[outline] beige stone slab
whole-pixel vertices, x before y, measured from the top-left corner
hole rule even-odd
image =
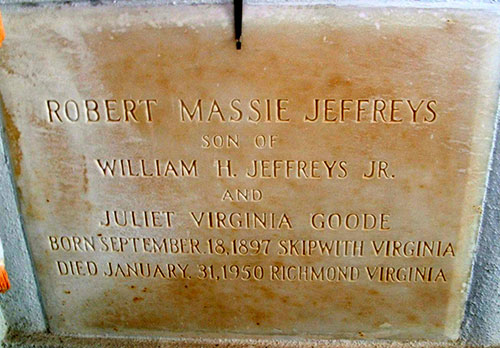
[[[7,11],[4,16],[7,38],[0,52],[0,91],[27,236],[33,255],[52,332],[67,334],[88,334],[232,337],[236,335],[337,338],[456,339],[458,335],[480,213],[494,122],[498,77],[498,15],[489,12],[468,10],[249,6],[245,11],[243,51],[234,50],[231,7],[213,6],[71,8]],[[316,102],[322,116],[314,120]],[[369,173],[375,163],[377,176]],[[231,174],[224,165],[230,160]]]

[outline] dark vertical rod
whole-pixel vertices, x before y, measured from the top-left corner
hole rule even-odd
[[[236,47],[239,51],[241,48],[241,44],[242,26],[242,22],[243,0],[234,0],[234,17],[235,31]]]

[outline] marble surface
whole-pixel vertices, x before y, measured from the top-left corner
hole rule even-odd
[[[7,38],[0,53],[0,89],[5,107],[4,114],[27,236],[32,251],[51,330],[57,333],[133,334],[177,337],[190,334],[231,337],[235,335],[280,335],[293,337],[455,339],[459,334],[493,133],[498,61],[498,17],[488,12],[428,9],[253,7],[246,9],[242,52],[234,49],[229,6],[167,7],[137,8],[97,8],[65,9],[57,12],[28,10],[6,14]]]

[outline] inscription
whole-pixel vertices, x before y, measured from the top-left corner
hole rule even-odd
[[[321,256],[344,257],[362,257],[367,256],[389,258],[453,258],[456,254],[453,243],[439,240],[362,240],[318,239],[234,239],[210,238],[203,240],[196,238],[137,237],[96,235],[98,236],[48,236],[51,251],[68,252],[101,252],[134,253],[194,254],[233,255],[243,256],[264,255],[291,256]]]
[[[206,135],[202,135],[202,148],[206,149],[213,148],[217,149],[226,148],[240,148],[240,140],[238,134],[235,135],[228,135],[224,136],[220,135],[212,135],[214,136]]]
[[[107,122],[111,123],[122,122],[131,122],[135,123],[144,122],[153,122],[153,107],[159,103],[156,99],[135,100],[131,99],[120,100],[114,99],[107,99],[101,100],[91,99],[80,101],[69,99],[64,101],[50,100],[46,100],[46,110],[49,123],[62,123],[66,122],[70,123],[81,122],[93,123],[98,122]]]
[[[287,123],[291,120],[285,116],[289,99],[252,99],[244,103],[239,99],[232,99],[227,106],[221,108],[221,103],[214,99],[210,101],[206,101],[202,99],[198,99],[193,103],[187,103],[183,100],[179,98],[180,122],[248,122],[253,123],[266,122]],[[189,107],[186,105],[194,105]]]
[[[129,226],[138,228],[145,227],[168,228],[172,227],[172,218],[175,213],[170,211],[143,211],[139,212],[133,211],[120,211],[114,210],[112,211],[106,210],[104,219],[100,222],[100,226],[110,227],[109,226],[125,227]]]
[[[263,200],[263,194],[261,190],[257,189],[238,189],[234,190],[225,190],[222,196],[221,201],[228,201],[249,202],[257,202]]]
[[[72,255],[83,253],[91,259],[56,260],[56,272],[60,277],[130,279],[154,279],[158,281],[273,283],[345,283],[436,284],[449,282],[448,271],[431,261],[420,265],[419,260],[446,260],[455,258],[458,253],[453,242],[441,240],[390,239],[396,234],[401,234],[401,227],[393,224],[401,218],[392,211],[394,207],[377,211],[321,210],[297,213],[258,209],[268,206],[269,202],[281,203],[277,196],[267,194],[260,188],[228,188],[213,194],[223,206],[214,210],[197,210],[184,206],[168,209],[138,209],[131,210],[105,209],[96,220],[96,228],[103,232],[88,236],[48,235],[49,250],[54,253]],[[148,156],[131,158],[94,158],[96,173],[105,178],[191,178],[250,182],[272,180],[278,183],[291,180],[304,181],[332,181],[348,185],[352,182],[390,182],[397,179],[398,168],[391,159],[376,159],[366,156],[362,159],[338,158],[294,159],[272,155],[276,151],[291,148],[283,134],[206,133],[199,136],[203,152],[216,154],[212,160],[212,169],[200,158],[165,159]],[[190,125],[215,123],[288,124],[295,122],[331,124],[413,124],[432,125],[438,121],[438,102],[433,99],[313,99],[313,110],[299,120],[292,98],[243,100],[235,98],[228,102],[199,98],[194,100],[178,99],[180,125]],[[152,106],[161,105],[157,99],[139,100],[87,100],[79,103],[69,98],[64,102],[47,100],[47,112],[50,123],[99,122],[112,123],[121,122],[132,127],[141,122],[153,123]],[[235,156],[222,155],[224,151],[244,151],[252,148],[265,154],[259,158],[243,161]],[[166,263],[141,260],[141,256],[168,255],[174,259]],[[143,234],[154,231],[176,231],[174,236],[148,236]],[[250,207],[246,210],[223,209],[230,205],[244,203]],[[105,260],[95,255],[118,255],[126,258],[119,262],[112,258]],[[126,231],[139,230],[142,236],[129,236]],[[186,237],[180,237],[177,226],[182,226]],[[400,259],[414,262],[406,265],[396,263]],[[351,238],[342,238],[344,233],[349,233]],[[304,264],[299,260],[307,260],[312,264]],[[338,238],[330,238],[333,234],[339,234]],[[120,229],[124,234],[115,234]],[[282,235],[268,235],[278,232]]]
[[[197,227],[202,227],[210,229],[289,229],[293,229],[291,217],[286,213],[264,212],[260,213],[256,212],[229,212],[229,213],[217,211],[215,212],[209,211],[207,212],[190,212],[190,216]]]
[[[309,115],[305,114],[304,121],[309,122],[338,123],[343,123],[347,120],[353,121],[357,123],[367,122],[374,123],[399,124],[404,122],[419,123],[434,123],[438,117],[436,110],[437,100],[425,100],[413,101],[409,99],[393,99],[389,100],[377,99],[360,99],[356,100],[350,99],[314,99],[313,112]]]
[[[324,123],[343,123],[350,121],[357,123],[374,123],[399,124],[404,122],[417,123],[434,123],[438,119],[437,106],[437,100],[385,99],[313,99],[313,111],[304,116],[303,121],[311,123],[319,122]],[[288,123],[292,121],[288,116],[290,98],[276,99],[252,99],[245,101],[235,98],[225,105],[215,99],[209,100],[199,99],[189,102],[179,98],[179,109],[180,121],[184,123],[216,122],[283,123]],[[61,123],[66,122],[72,123],[80,121],[88,123],[103,122],[130,122],[134,123],[147,122],[153,122],[153,106],[158,106],[158,99],[146,99],[142,100],[126,99],[121,100],[115,99],[89,99],[78,101],[71,99],[60,101],[51,99],[46,101],[46,110],[48,121],[52,123],[57,122]],[[237,137],[228,136],[224,138],[216,136],[202,135],[203,148],[231,146],[239,147]]]
[[[315,160],[311,161],[299,160],[254,160],[252,163],[251,168],[246,171],[246,176],[249,178],[284,178],[288,179],[292,178],[299,179],[318,179],[322,178],[333,179],[333,178],[342,179],[346,178],[348,174],[346,161],[329,160]]]
[[[112,277],[116,278],[120,277],[127,278],[131,277],[146,278],[178,279],[190,279],[186,272],[189,265],[177,264],[154,264],[134,262],[135,263],[116,263],[108,262],[103,272],[103,277]]]
[[[107,278],[156,278],[170,280],[185,279],[189,280],[193,279],[213,281],[250,281],[311,282],[358,282],[363,279],[372,282],[397,283],[426,283],[447,282],[447,277],[444,269],[424,266],[420,267],[409,266],[403,267],[379,266],[368,266],[362,267],[327,265],[317,266],[291,265],[282,265],[226,264],[219,265],[207,264],[155,264],[139,262],[131,262],[121,263],[107,262],[102,268],[100,276]],[[56,261],[60,276],[94,277],[99,275],[99,268],[94,261]]]
[[[385,231],[390,230],[389,222],[390,214],[380,213],[381,214],[363,213],[359,214],[355,213],[342,214],[338,213],[312,213],[310,220],[311,227],[317,230],[323,230],[327,229],[332,230],[337,230],[341,228],[348,230],[358,230],[369,231],[376,230]]]
[[[95,162],[99,170],[103,176],[116,177],[114,176],[131,177],[198,177],[198,169],[197,160],[175,160],[177,161],[156,159],[148,161],[144,159],[135,160],[127,159],[96,159]]]

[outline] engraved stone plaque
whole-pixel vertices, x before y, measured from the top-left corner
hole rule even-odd
[[[6,39],[0,51],[0,85],[4,118],[27,239],[30,246],[51,331],[56,333],[172,336],[207,335],[222,337],[239,335],[343,338],[456,339],[461,321],[483,197],[494,125],[498,78],[498,15],[479,10],[266,6],[245,7],[242,51],[234,48],[231,6],[94,7],[5,10]]]

